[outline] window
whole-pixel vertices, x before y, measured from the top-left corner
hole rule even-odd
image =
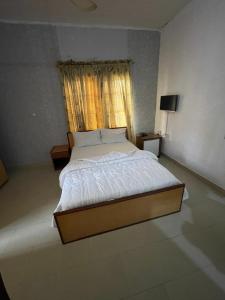
[[[85,130],[92,130],[98,128],[128,127],[128,135],[131,139],[132,133],[132,105],[131,88],[130,67],[128,62],[116,62],[114,63],[79,64],[73,63],[67,63],[60,65],[60,68],[63,80],[63,85],[68,116],[69,129],[72,131]]]

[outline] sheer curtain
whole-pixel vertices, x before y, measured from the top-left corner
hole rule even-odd
[[[90,130],[100,128],[104,128],[127,127],[129,140],[133,140],[134,133],[133,135],[132,117],[133,113],[132,104],[132,92],[130,70],[130,64],[127,62],[110,62],[106,63],[95,63],[79,64],[81,63],[60,64],[60,70],[62,77],[69,126],[69,130],[73,131],[86,130]]]

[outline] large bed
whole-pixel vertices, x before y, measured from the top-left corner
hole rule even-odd
[[[180,211],[183,198],[187,198],[187,193],[183,184],[178,179],[159,163],[157,157],[153,154],[146,151],[138,150],[137,147],[127,140],[121,142],[100,144],[81,147],[77,147],[72,133],[68,133],[68,138],[71,149],[71,157],[70,162],[62,171],[60,175],[60,184],[62,191],[61,197],[54,214],[54,219],[60,235],[63,244],[94,235],[124,227],[158,217]]]

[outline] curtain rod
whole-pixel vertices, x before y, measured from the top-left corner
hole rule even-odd
[[[68,65],[91,65],[102,64],[106,64],[123,63],[129,63],[133,64],[134,63],[131,59],[125,60],[114,60],[98,61],[75,61],[71,59],[72,60],[62,61],[58,61],[57,64],[58,67]]]

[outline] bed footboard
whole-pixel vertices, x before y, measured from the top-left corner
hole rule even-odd
[[[61,212],[54,213],[54,216],[61,239],[62,243],[64,244],[91,236],[110,231],[131,225],[146,221],[148,220],[180,211],[181,207],[185,184],[180,184],[178,185],[169,187],[158,190],[131,196],[87,206],[68,210]]]

